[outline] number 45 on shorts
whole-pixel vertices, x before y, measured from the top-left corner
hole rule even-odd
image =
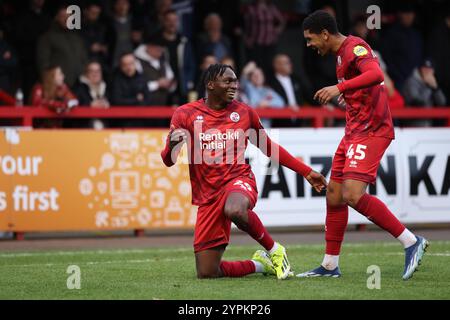
[[[349,148],[348,148],[346,156],[350,159],[354,158],[356,160],[360,160],[364,159],[366,155],[364,151],[367,147],[366,145],[358,144],[356,146],[356,150],[354,150],[353,145],[354,144],[350,144]]]

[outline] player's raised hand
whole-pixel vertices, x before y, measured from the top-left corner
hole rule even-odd
[[[320,104],[324,105],[326,104],[332,99],[340,94],[340,92],[336,85],[332,86],[325,87],[317,91],[314,96],[314,99],[318,100]]]
[[[317,172],[313,170],[305,177],[307,180],[315,190],[319,193],[327,187],[327,182],[324,176],[318,172]]]
[[[176,129],[172,128],[171,129],[169,133],[170,141],[170,149],[172,149],[177,145],[182,142],[184,143],[187,139],[187,134],[185,129],[179,129],[181,128]]]

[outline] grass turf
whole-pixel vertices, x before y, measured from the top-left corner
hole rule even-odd
[[[195,276],[195,266],[193,253],[191,247],[136,250],[106,250],[26,252],[0,252],[0,299],[233,299],[412,299],[450,299],[450,241],[434,241],[429,248],[419,269],[409,281],[403,281],[401,277],[404,261],[403,251],[398,243],[382,242],[367,244],[345,244],[340,261],[343,278],[318,278],[300,279],[295,277],[281,282],[271,275],[267,277],[257,274],[241,278],[226,278],[207,280],[197,280]],[[317,266],[321,261],[323,253],[323,245],[296,245],[287,247],[291,264],[296,272],[302,272]],[[258,246],[235,246],[231,245],[226,251],[224,258],[228,260],[249,259]],[[69,265],[78,265],[81,271],[81,290],[68,290],[66,283],[69,276],[66,272]],[[367,268],[372,265],[380,266],[381,273],[381,289],[367,289],[368,276]]]

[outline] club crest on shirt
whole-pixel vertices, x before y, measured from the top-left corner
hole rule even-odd
[[[240,119],[240,115],[236,112],[232,112],[230,115],[230,119],[234,122],[238,122]]]
[[[353,52],[356,56],[363,56],[367,54],[368,52],[366,48],[362,46],[359,45],[354,47]]]

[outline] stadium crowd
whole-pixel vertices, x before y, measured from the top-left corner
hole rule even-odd
[[[450,65],[447,60],[450,51],[450,6],[443,1],[344,1],[296,0],[290,1],[246,0],[92,0],[63,2],[55,0],[29,0],[26,5],[10,0],[2,0],[0,4],[0,105],[6,106],[17,105],[45,106],[57,112],[66,112],[74,107],[109,108],[116,106],[177,106],[204,96],[201,74],[210,64],[219,62],[232,65],[240,78],[240,99],[255,108],[289,108],[296,110],[306,105],[331,109],[340,107],[337,101],[321,107],[312,97],[322,87],[336,84],[335,58],[331,56],[321,57],[311,50],[306,50],[300,23],[307,14],[317,9],[325,9],[336,17],[342,30],[365,39],[377,53],[383,70],[391,108],[447,106],[450,95]],[[371,3],[381,6],[381,29],[368,29],[365,10]],[[67,5],[77,4],[81,9],[81,29],[69,30]],[[287,119],[266,121],[265,126],[308,126],[308,121]],[[98,128],[126,124],[93,119],[83,125]],[[438,121],[416,120],[395,124],[400,125],[428,126],[439,125]],[[138,124],[145,126],[167,125],[157,119]],[[44,121],[41,126],[57,127],[64,124],[57,121]]]

